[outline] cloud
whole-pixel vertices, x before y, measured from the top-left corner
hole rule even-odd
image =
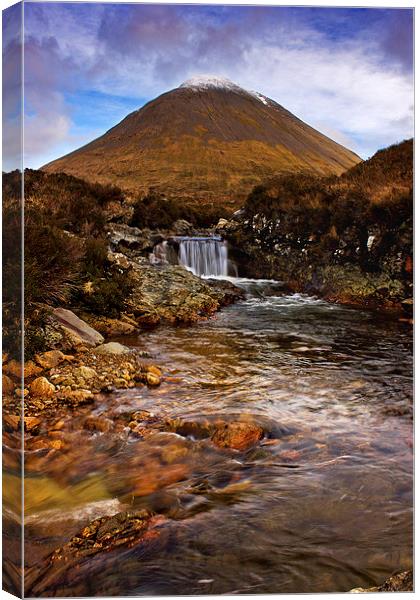
[[[244,7],[84,4],[26,4],[28,100],[27,159],[34,165],[37,161],[37,154],[66,144],[72,150],[81,110],[74,112],[66,99],[70,93],[74,99],[89,92],[96,93],[98,103],[109,101],[110,95],[137,98],[140,105],[197,74],[212,73],[229,78],[246,88],[260,91],[277,101],[299,117],[365,156],[372,154],[376,149],[412,135],[413,85],[410,58],[412,54],[412,12],[408,10]],[[89,130],[95,129],[99,123],[93,121]],[[105,115],[106,109],[98,106],[98,112]],[[116,123],[110,121],[104,130]]]

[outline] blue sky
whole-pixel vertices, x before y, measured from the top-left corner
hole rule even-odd
[[[377,149],[411,136],[413,127],[413,68],[412,11],[408,9],[350,9],[182,5],[141,5],[70,3],[25,3],[25,92],[26,96],[25,143],[25,166],[37,167],[90,141],[151,99],[195,75],[208,74],[226,77],[245,88],[261,92],[277,101],[302,119],[365,157],[372,155]]]

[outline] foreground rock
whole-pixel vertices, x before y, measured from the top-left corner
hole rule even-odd
[[[169,431],[173,431],[181,435],[198,439],[210,438],[215,445],[221,448],[227,448],[240,451],[244,451],[255,445],[265,437],[265,431],[263,427],[250,419],[242,421],[233,421],[217,418],[215,419],[206,419],[190,421],[179,419],[167,420],[166,424]]]
[[[355,588],[349,591],[352,593],[381,592],[412,592],[414,588],[413,587],[413,571],[410,570],[394,575],[390,577],[381,585],[369,588]]]
[[[211,285],[187,271],[183,267],[170,265],[161,267],[152,266],[146,258],[131,260],[121,253],[110,253],[108,257],[110,261],[116,263],[131,279],[134,291],[127,301],[127,312],[132,313],[136,321],[141,324],[157,324],[162,322],[177,323],[190,323],[210,316],[222,306],[228,304],[238,297],[233,298],[231,287],[228,293],[219,287]]]
[[[85,565],[90,563],[95,556],[101,553],[108,553],[118,548],[144,545],[145,549],[160,537],[162,527],[167,520],[160,515],[153,515],[145,509],[137,512],[125,513],[119,513],[113,516],[106,516],[95,520],[85,527],[65,545],[57,549],[46,558],[41,569],[29,573],[26,579],[27,588],[26,596],[54,595],[55,589],[72,585],[78,571]]]
[[[53,318],[61,330],[62,336],[61,344],[62,349],[77,350],[96,346],[104,342],[103,336],[81,319],[73,312],[67,309],[61,308],[57,308],[53,310]]]
[[[57,409],[65,407],[72,408],[94,402],[95,394],[111,392],[116,389],[125,389],[145,385],[152,387],[159,386],[163,378],[162,371],[155,365],[145,363],[143,353],[138,350],[132,350],[116,342],[111,342],[74,356],[48,352],[38,356],[37,360],[46,364],[57,364],[51,368],[41,368],[29,376],[25,377],[25,387],[23,391],[25,416],[30,417],[46,414],[54,414]],[[13,364],[10,370],[14,372],[15,376],[4,375],[4,413],[14,418],[17,430],[20,422],[22,392],[20,388],[20,369]],[[60,358],[58,365],[56,360],[50,361],[51,357]],[[24,363],[24,371],[26,372],[28,363]],[[6,370],[9,363],[5,363]]]

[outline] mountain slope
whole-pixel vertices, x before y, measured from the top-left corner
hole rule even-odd
[[[170,196],[205,200],[232,201],[243,199],[256,183],[278,172],[294,172],[304,170],[318,174],[339,174],[358,163],[359,157],[302,122],[277,103],[257,93],[247,91],[228,81],[215,78],[189,80],[176,89],[163,94],[126,118],[98,139],[44,167],[47,172],[64,172],[92,181],[117,184],[127,190],[145,192],[152,187]]]

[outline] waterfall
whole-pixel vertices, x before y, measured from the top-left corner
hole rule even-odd
[[[196,275],[207,277],[229,276],[229,266],[227,244],[221,238],[215,237],[198,237],[196,238],[178,237],[179,245],[179,263]]]

